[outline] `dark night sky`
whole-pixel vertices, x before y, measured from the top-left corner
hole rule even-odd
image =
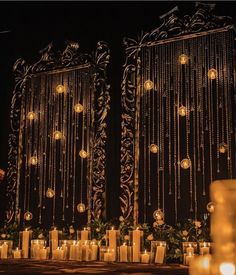
[[[149,31],[160,25],[159,16],[167,12],[171,9],[178,5],[182,14],[192,14],[196,2],[155,1],[147,1],[137,2],[133,1],[119,2],[71,2],[67,1],[61,2],[0,2],[0,31],[11,29],[11,33],[0,34],[0,74],[1,78],[0,99],[0,125],[1,129],[0,142],[0,167],[6,168],[7,164],[7,139],[9,124],[9,115],[11,95],[14,85],[12,71],[12,67],[15,61],[20,57],[24,58],[29,63],[35,62],[39,57],[38,51],[43,48],[52,41],[57,49],[63,49],[65,40],[79,41],[81,52],[88,53],[94,50],[98,41],[103,40],[109,43],[111,51],[111,64],[109,72],[109,78],[111,85],[111,96],[112,100],[111,104],[110,121],[109,129],[111,138],[109,142],[109,158],[110,162],[108,183],[113,187],[108,190],[112,193],[110,199],[114,199],[118,202],[117,193],[119,189],[119,150],[120,128],[120,86],[122,74],[122,65],[124,62],[124,55],[122,43],[123,36],[135,38],[140,34],[142,30]],[[227,15],[235,18],[236,2],[221,2],[216,2],[215,15]]]

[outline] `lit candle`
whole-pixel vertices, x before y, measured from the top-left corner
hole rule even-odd
[[[123,243],[122,247],[121,245],[120,248],[120,262],[128,262],[128,249],[126,243]]]
[[[71,260],[76,260],[77,256],[76,243],[76,241],[72,241],[74,242],[70,245],[69,258]]]
[[[27,228],[23,231],[22,236],[22,246],[23,258],[28,258],[29,254],[29,245],[30,237],[30,233]]]
[[[113,255],[112,254],[109,248],[108,251],[104,253],[104,261],[109,262],[113,261],[112,260]]]
[[[1,251],[0,256],[1,254],[1,259],[7,259],[8,257],[8,245],[5,241],[0,248],[0,253]]]
[[[146,252],[146,249],[144,253],[145,254],[141,254],[141,263],[149,263],[150,259],[150,255]]]
[[[188,253],[185,257],[185,265],[190,265],[191,262],[194,258],[194,254],[190,252],[191,253]]]
[[[82,261],[89,261],[89,246],[87,242],[86,240],[84,244],[82,244]]]
[[[21,249],[20,251],[18,247],[15,248],[17,249],[13,251],[13,258],[16,259],[20,259],[21,257]]]
[[[211,261],[211,257],[208,253],[208,255],[200,256],[193,258],[195,259],[191,261],[189,270],[189,274],[192,275],[200,275],[202,274],[207,275],[214,274],[210,272]]]
[[[64,258],[64,250],[61,249],[61,247],[56,248],[58,249],[53,250],[52,255],[52,259],[55,260],[63,260]]]
[[[32,253],[31,257],[36,259],[40,259],[40,247],[39,240],[36,240],[33,244],[31,241],[31,247],[32,245],[31,250],[32,248]]]
[[[85,227],[81,232],[81,241],[83,242],[88,240],[89,238],[89,229],[88,231]]]
[[[96,243],[92,242],[91,245],[91,259],[92,261],[96,261],[97,259],[98,249],[98,245]]]
[[[210,247],[207,246],[205,242],[204,242],[202,247],[200,247],[200,255],[203,255],[210,254]]]
[[[57,249],[58,247],[58,229],[57,231],[56,226],[54,229],[50,231],[51,235],[50,233],[51,241],[51,250],[53,251]]]
[[[162,264],[164,261],[166,248],[167,247],[163,246],[162,242],[159,243],[161,244],[156,247],[155,263],[157,263]]]
[[[141,236],[141,232],[138,228],[134,230],[133,229],[132,235],[133,233],[133,262],[140,262],[140,245],[141,247],[140,240]]]
[[[116,260],[116,256],[117,244],[117,230],[114,230],[114,227],[112,227],[111,230],[108,230],[108,234],[109,246],[110,251],[114,251],[113,253],[114,261]]]
[[[193,249],[192,244],[188,244],[190,245],[186,248],[186,253],[189,254],[194,254],[194,247]]]
[[[46,260],[47,258],[47,250],[44,246],[43,248],[41,248],[39,252],[39,256],[41,260]]]

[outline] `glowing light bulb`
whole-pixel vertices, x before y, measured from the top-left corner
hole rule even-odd
[[[188,63],[188,59],[189,59],[187,55],[183,54],[182,53],[179,57],[179,61],[181,65],[182,64],[183,65]]]
[[[144,88],[145,90],[149,90],[153,89],[154,85],[152,81],[150,80],[148,80],[144,82]]]
[[[82,105],[79,103],[75,105],[74,108],[75,112],[79,113],[83,111],[84,108],[83,105]]]
[[[65,86],[61,85],[57,85],[56,88],[56,92],[60,94],[60,93],[64,93],[65,91]]]
[[[55,131],[53,134],[54,139],[58,140],[62,138],[62,133],[59,131]]]
[[[24,218],[27,222],[28,221],[32,220],[33,216],[34,215],[30,212],[28,211],[24,213]]]
[[[37,157],[35,156],[34,156],[30,158],[29,163],[32,165],[37,165],[38,161]]]
[[[223,143],[219,144],[219,152],[223,154],[226,153],[227,149],[227,144]]]
[[[225,263],[220,264],[219,270],[220,268],[221,275],[235,275],[235,270],[236,272],[235,266],[234,264],[229,262],[225,262]]]
[[[149,146],[149,150],[153,153],[155,154],[159,152],[159,148],[156,144],[152,144]]]
[[[187,112],[187,108],[186,107],[182,105],[183,106],[179,107],[178,112],[179,115],[183,117],[186,116]]]
[[[48,188],[46,192],[46,197],[49,198],[53,198],[55,196],[55,192],[52,188]]]
[[[86,209],[85,204],[81,202],[81,204],[80,202],[77,206],[77,211],[80,213],[84,213]]]
[[[80,149],[79,156],[82,158],[87,158],[88,155],[86,151],[82,149],[81,151]]]
[[[213,202],[209,202],[207,205],[207,207],[206,207],[208,212],[211,213],[213,213],[215,209],[215,204]]]
[[[36,114],[32,111],[27,114],[27,118],[30,120],[34,120],[36,118]]]
[[[160,209],[156,209],[158,210],[155,210],[153,214],[153,218],[156,220],[163,220],[164,218],[164,214],[162,210]]]
[[[208,72],[208,78],[212,80],[213,80],[217,78],[217,70],[212,68],[212,70],[211,68]]]
[[[191,165],[191,160],[187,158],[186,158],[182,160],[180,164],[181,166],[181,168],[186,169],[188,169]]]

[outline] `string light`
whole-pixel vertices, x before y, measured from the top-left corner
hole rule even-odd
[[[150,80],[148,80],[144,82],[144,88],[145,90],[149,90],[153,89],[154,85],[154,83]]]
[[[80,213],[84,213],[86,209],[85,204],[81,202],[81,204],[80,202],[77,206],[77,211]]]
[[[33,216],[33,214],[31,212],[27,211],[26,213],[25,211],[24,218],[27,222],[28,221],[32,220]]]
[[[159,152],[159,148],[156,144],[152,144],[149,146],[149,150],[153,153],[155,154]]]
[[[74,108],[75,112],[79,113],[83,111],[84,108],[83,105],[82,105],[79,103],[75,105]]]
[[[164,212],[160,209],[156,209],[158,210],[155,210],[153,214],[153,218],[156,220],[163,220],[164,218]]]
[[[36,114],[32,111],[27,114],[27,118],[30,120],[34,120],[36,118]]]
[[[183,106],[180,106],[178,110],[178,114],[183,117],[187,115],[187,108],[186,107],[182,105]]]
[[[191,164],[191,160],[187,158],[186,158],[182,160],[180,164],[181,166],[181,168],[186,169],[190,168]]]
[[[62,132],[58,131],[55,131],[53,134],[54,139],[59,140],[62,138]]]
[[[81,151],[80,149],[79,156],[82,158],[87,158],[88,155],[86,151],[82,149]]]
[[[188,63],[188,59],[189,59],[187,55],[183,54],[182,53],[179,57],[179,61],[181,65],[182,64],[183,65]]]
[[[227,152],[227,144],[223,143],[219,144],[219,151],[222,155],[223,154]]]
[[[56,91],[59,95],[60,94],[65,92],[65,86],[61,85],[57,85],[56,87]]]
[[[217,78],[217,70],[212,68],[212,70],[211,68],[208,72],[208,78],[212,80],[213,80]]]
[[[29,163],[34,166],[37,165],[38,161],[37,157],[35,156],[34,156],[30,158]]]
[[[46,197],[49,198],[53,198],[55,196],[55,192],[52,188],[48,188],[46,192]]]

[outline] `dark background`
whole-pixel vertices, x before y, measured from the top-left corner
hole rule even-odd
[[[111,65],[108,70],[111,87],[111,109],[109,114],[108,171],[108,205],[107,210],[108,218],[119,216],[119,189],[120,165],[119,161],[120,153],[120,85],[122,77],[122,68],[125,58],[123,44],[123,37],[130,37],[136,39],[142,30],[149,31],[159,26],[161,22],[158,17],[178,5],[182,14],[192,14],[195,6],[195,2],[158,1],[154,2],[143,1],[139,2],[130,1],[120,2],[72,2],[66,1],[62,2],[0,2],[0,31],[9,30],[12,32],[0,34],[0,77],[1,81],[0,92],[0,168],[7,169],[7,156],[10,104],[12,92],[14,85],[14,78],[12,72],[12,68],[15,61],[20,57],[24,59],[29,63],[35,63],[39,58],[39,51],[52,41],[57,49],[64,49],[66,40],[79,41],[81,52],[88,53],[95,50],[97,42],[102,40],[108,42],[111,50]],[[235,20],[235,14],[236,2],[216,2],[215,15],[231,16]],[[5,187],[6,183],[4,181],[0,187],[0,219],[3,214],[4,208]]]

